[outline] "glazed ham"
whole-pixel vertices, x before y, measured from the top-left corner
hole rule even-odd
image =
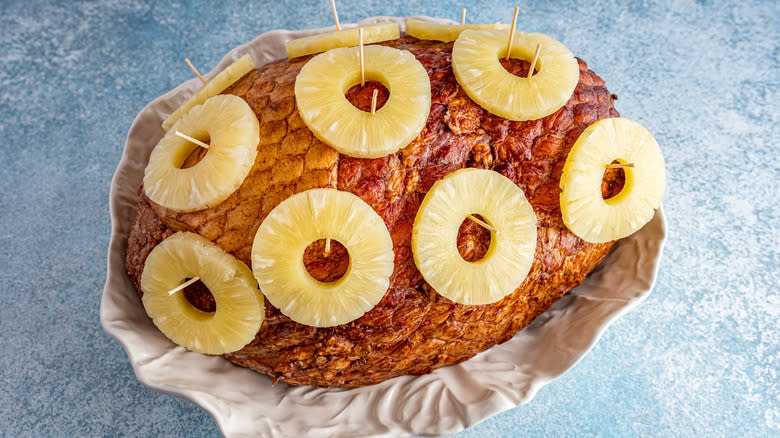
[[[250,266],[250,253],[255,233],[266,215],[279,203],[292,194],[316,187],[333,187],[360,196],[383,218],[394,243],[395,267],[387,293],[375,308],[348,324],[327,328],[316,328],[293,322],[266,301],[266,319],[253,342],[225,358],[289,384],[350,387],[373,384],[396,376],[427,373],[439,367],[456,364],[510,338],[585,278],[605,258],[613,243],[590,244],[576,237],[563,226],[559,206],[559,181],[567,153],[581,132],[598,119],[619,116],[603,81],[580,60],[580,81],[566,106],[539,121],[511,122],[488,113],[471,101],[455,80],[450,64],[452,44],[405,38],[384,44],[411,51],[426,69],[431,82],[432,104],[426,127],[411,144],[391,155],[375,159],[360,159],[341,155],[314,137],[297,113],[294,92],[295,77],[309,57],[274,62],[253,71],[225,91],[244,98],[260,120],[260,143],[254,168],[238,190],[216,207],[190,213],[178,213],[154,204],[140,191],[139,211],[129,238],[126,267],[141,295],[139,284],[147,254],[164,238],[177,231],[196,231]],[[462,167],[488,168],[502,174],[522,188],[538,218],[536,258],[528,276],[512,294],[491,305],[463,305],[447,300],[426,284],[415,266],[411,250],[411,227],[422,199],[435,181]],[[314,277],[325,282],[339,277],[348,266],[348,254],[338,243],[327,258],[322,256],[323,240],[308,248],[303,260]],[[491,234],[471,221],[464,221],[458,237],[458,247],[465,260],[477,260],[486,252]],[[389,95],[379,83],[352,88],[346,95],[358,108],[369,110],[373,89],[379,87],[379,108]],[[201,283],[186,288],[185,295],[198,309],[214,311],[214,300]],[[606,199],[620,190],[623,178],[619,170],[607,170],[601,191]],[[529,67],[527,62],[512,60],[503,64],[510,72],[523,76]],[[195,153],[184,166],[193,165],[199,158]]]

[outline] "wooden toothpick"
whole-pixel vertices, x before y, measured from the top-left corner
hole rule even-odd
[[[338,16],[335,3],[335,0],[331,0],[331,3],[334,17],[337,30],[340,31],[341,29],[341,27]]]
[[[189,286],[200,280],[200,276],[197,276],[192,278],[184,283],[168,291],[168,295],[172,295],[181,290],[182,290],[188,286]]]
[[[313,218],[315,216],[314,213],[314,209],[310,195],[307,191],[306,193],[307,203],[309,208],[310,214]],[[331,239],[327,238],[325,243],[325,247],[323,253],[324,257],[328,256],[331,250]]]
[[[364,51],[363,47],[364,43],[364,35],[362,26],[359,30],[359,53],[360,63],[361,83],[361,87],[363,87],[365,83],[364,62]]]
[[[531,78],[534,73],[535,67],[537,63],[541,48],[541,43],[538,43],[533,57],[529,71],[527,75],[527,78]]]
[[[462,8],[462,14],[461,21],[461,25],[465,25],[466,13],[466,8]]]
[[[178,130],[173,133],[174,134],[191,142],[197,145],[206,149],[209,149],[209,145],[199,140],[182,133]]]
[[[373,91],[372,98],[371,109],[371,113],[372,115],[375,114],[377,101],[378,93],[378,89],[375,88]]]
[[[192,70],[201,81],[205,86],[208,83],[205,79],[194,66],[187,57],[186,59],[185,57],[185,61]]]
[[[494,228],[488,224],[474,216],[470,214],[466,216],[466,217],[481,226],[496,234],[499,234],[499,231]]]
[[[605,165],[605,168],[609,169],[618,168],[631,168],[635,167],[633,163],[611,163]]]
[[[505,59],[509,60],[510,56],[514,37],[516,22],[519,10],[519,7],[516,6],[514,10],[514,15],[510,32],[509,37],[508,45],[506,54]]]

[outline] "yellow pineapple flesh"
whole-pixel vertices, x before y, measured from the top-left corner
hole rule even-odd
[[[317,327],[335,326],[355,320],[376,305],[386,293],[394,266],[393,244],[384,221],[369,205],[353,194],[333,189],[312,189],[291,196],[280,203],[265,219],[257,231],[252,248],[252,269],[260,287],[267,299],[284,314],[296,322]],[[312,277],[304,265],[303,256],[307,247],[315,241],[329,238],[338,241],[345,247],[349,255],[349,267],[342,277],[332,282],[321,282]]]
[[[554,113],[569,100],[579,80],[579,68],[576,60],[570,51],[561,43],[549,36],[537,33],[515,32],[510,57],[532,62],[538,43],[541,48],[534,74],[530,78],[516,76],[508,72],[499,62],[507,52],[509,32],[504,30],[464,30],[454,43],[452,54],[452,68],[458,82],[471,99],[491,113],[510,120],[521,121],[538,119]]]
[[[216,355],[238,350],[253,340],[264,319],[264,301],[250,269],[242,262],[198,234],[187,232],[178,232],[165,239],[151,251],[146,261],[141,278],[142,302],[147,313],[161,332],[173,342],[195,352]],[[198,276],[214,298],[217,309],[213,312],[205,312],[193,306],[186,298],[183,291],[168,293],[189,279]]]
[[[344,29],[326,33],[314,35],[290,41],[286,43],[286,51],[290,59],[302,56],[323,52],[337,48],[357,46],[359,43],[359,27]],[[400,36],[400,26],[396,23],[386,22],[363,26],[363,43],[368,44],[398,39]]]
[[[443,24],[414,19],[407,19],[406,24],[406,34],[422,40],[432,40],[446,42],[455,41],[463,30],[500,30],[509,28],[506,24],[497,23],[491,24],[470,24],[466,25],[456,24]]]
[[[622,118],[602,119],[589,126],[580,136],[571,149],[562,172],[560,204],[563,220],[568,229],[583,240],[594,243],[606,242],[622,238],[634,233],[651,220],[662,199],[665,188],[665,164],[660,148],[651,134],[637,122]],[[625,182],[623,188],[616,196],[606,199],[602,197],[601,186],[606,166],[614,161],[621,163],[632,163],[633,167],[624,167]]]
[[[295,84],[295,95],[299,113],[306,124],[317,137],[341,153],[359,158],[375,158],[390,154],[406,146],[421,132],[427,120],[431,103],[430,81],[425,69],[411,52],[388,47],[374,45],[364,47],[365,81],[380,81],[389,91],[389,97],[385,104],[373,114],[356,108],[344,95],[350,87],[360,83],[359,51],[357,47],[333,49],[314,57],[301,69]]]
[[[244,99],[231,95],[219,95],[210,98],[201,105],[196,105],[172,127],[153,150],[144,174],[144,191],[151,200],[158,204],[176,211],[187,212],[204,209],[219,204],[236,190],[247,176],[256,158],[259,141],[259,124],[256,116]],[[204,157],[192,167],[181,168],[185,160],[198,145],[174,134],[178,131],[199,140],[210,140],[210,145]]]
[[[162,124],[163,129],[168,130],[185,114],[196,105],[204,103],[209,98],[218,95],[246,74],[257,67],[254,61],[249,54],[243,56],[230,65],[224,70],[219,73],[180,105]]]
[[[415,263],[426,281],[441,295],[455,302],[472,305],[493,303],[516,290],[528,274],[534,258],[537,220],[534,212],[521,189],[510,180],[494,171],[472,168],[467,168],[453,172],[435,183],[425,197],[415,218],[412,234],[412,246]],[[484,257],[474,262],[465,261],[457,249],[458,228],[468,215],[481,215],[489,225],[499,232],[491,234],[491,242]]]

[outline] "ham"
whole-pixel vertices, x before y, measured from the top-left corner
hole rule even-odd
[[[619,116],[604,82],[579,59],[580,80],[572,96],[563,108],[542,119],[515,123],[487,113],[469,98],[455,80],[450,64],[452,44],[404,38],[384,44],[411,51],[427,70],[431,81],[432,105],[427,125],[413,143],[391,155],[374,159],[360,159],[341,155],[314,137],[297,113],[294,94],[295,77],[309,57],[274,62],[253,70],[224,92],[243,97],[258,116],[261,138],[256,163],[239,189],[218,206],[190,213],[178,213],[154,204],[140,191],[138,213],[128,241],[126,268],[137,288],[147,255],[161,240],[176,231],[198,232],[250,266],[251,249],[256,230],[269,212],[289,195],[316,187],[333,187],[359,195],[384,219],[394,243],[395,267],[387,293],[377,306],[352,323],[328,328],[307,327],[290,320],[266,301],[266,319],[254,340],[240,351],[224,355],[228,360],[290,384],[347,387],[373,384],[396,376],[428,373],[439,367],[456,364],[512,337],[576,285],[605,258],[613,243],[590,244],[574,236],[563,226],[559,206],[559,181],[567,153],[581,132],[597,119]],[[411,228],[420,203],[433,182],[464,166],[495,170],[519,185],[531,203],[538,218],[537,246],[530,274],[514,292],[491,305],[460,305],[441,296],[424,282],[414,263],[411,250]],[[307,251],[304,257],[313,277],[327,281],[348,264],[347,253],[336,246],[328,258],[322,258],[318,249]],[[490,233],[468,220],[462,225],[457,244],[466,260],[478,260],[489,244]],[[201,310],[213,310],[215,304],[201,284],[185,289],[185,295]],[[616,169],[607,171],[601,191],[607,198],[622,188],[622,174]],[[375,84],[348,92],[349,100],[367,111]],[[509,71],[519,75],[528,70],[528,62],[515,61],[504,63]],[[380,90],[380,107],[387,90]],[[199,158],[191,156],[189,166]]]

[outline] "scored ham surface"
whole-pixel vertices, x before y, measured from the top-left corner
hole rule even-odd
[[[140,295],[139,281],[147,255],[164,238],[177,231],[198,232],[250,266],[250,254],[255,232],[265,217],[279,203],[292,194],[315,187],[334,187],[360,196],[384,219],[394,243],[395,267],[387,293],[376,307],[351,323],[329,328],[315,328],[293,322],[266,301],[266,319],[252,343],[224,358],[291,384],[348,387],[373,384],[396,376],[427,373],[439,367],[459,363],[496,344],[508,340],[572,288],[603,260],[613,243],[590,244],[574,236],[563,225],[559,208],[559,181],[567,153],[581,132],[598,119],[619,116],[603,81],[579,59],[580,80],[568,104],[550,116],[534,121],[512,122],[490,114],[470,100],[455,80],[450,64],[452,44],[405,38],[383,44],[411,51],[427,70],[431,81],[432,103],[429,119],[421,134],[407,147],[391,155],[375,159],[360,159],[341,155],[314,137],[297,113],[294,94],[295,77],[309,57],[274,62],[252,71],[226,91],[244,98],[260,119],[260,141],[256,163],[240,188],[221,204],[203,211],[181,214],[152,203],[140,190],[139,211],[129,237],[126,268]],[[440,296],[426,284],[414,264],[411,248],[411,228],[420,203],[433,182],[462,167],[481,167],[499,172],[519,185],[534,208],[538,221],[536,255],[529,275],[514,293],[491,305],[460,305]],[[315,279],[331,280],[349,262],[346,252],[338,245],[328,258],[321,258],[322,241],[303,256]],[[468,220],[461,227],[458,245],[467,261],[478,259],[489,243],[490,233]],[[195,306],[207,311],[215,309],[213,300],[200,283],[184,291]],[[348,98],[363,110],[369,109],[374,84],[348,91]],[[622,187],[622,174],[608,170],[601,190],[607,198]],[[524,76],[529,64],[522,61],[502,62],[509,71]],[[381,89],[380,106],[387,97],[387,90]],[[193,155],[185,166],[193,164],[199,158]]]

